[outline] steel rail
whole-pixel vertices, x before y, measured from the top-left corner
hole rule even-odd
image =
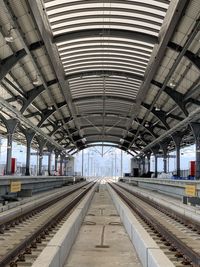
[[[2,219],[0,222],[0,233],[3,234],[5,229],[9,229],[10,227],[15,225],[20,223],[19,222],[33,215],[33,213],[37,213],[49,207],[55,203],[70,195],[83,187],[88,185],[90,183],[84,183],[84,184],[80,186],[76,186],[76,187],[71,189],[65,193],[61,195],[56,197],[49,201],[47,199],[44,203],[38,204],[38,206],[32,208],[31,206],[28,210],[27,210],[17,215],[13,214],[5,219]]]
[[[55,227],[55,224],[59,223],[60,220],[68,213],[72,210],[72,209],[86,194],[94,185],[94,182],[90,185],[75,198],[68,203],[65,208],[50,218],[49,220],[33,233],[25,239],[20,242],[22,243],[19,244],[0,259],[0,267],[4,267],[5,265],[9,264],[14,267],[17,266],[17,261],[18,261],[23,258],[24,254],[26,254],[30,253],[29,249],[30,249],[34,242],[35,239],[39,243],[45,234],[45,230],[47,233],[50,228]]]
[[[200,254],[196,252],[182,241],[182,240],[178,238],[170,231],[159,222],[148,212],[143,208],[129,199],[129,197],[123,192],[121,188],[118,189],[117,186],[113,186],[111,183],[110,185],[113,189],[127,204],[139,217],[154,229],[156,233],[160,234],[166,240],[171,244],[172,248],[180,253],[186,260],[188,262],[194,264],[191,266],[200,266]],[[124,191],[127,191],[124,189],[123,187]]]

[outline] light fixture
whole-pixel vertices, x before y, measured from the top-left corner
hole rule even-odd
[[[57,125],[60,126],[62,125],[62,122],[60,121],[58,121]]]
[[[32,82],[33,85],[38,85],[39,83],[38,75],[37,74],[35,78]]]
[[[149,127],[149,123],[147,122],[146,121],[144,126],[146,127]]]
[[[11,43],[14,42],[14,39],[11,32],[13,29],[12,27],[11,27],[8,32],[8,35],[4,37],[4,38],[7,43]]]
[[[169,85],[170,85],[170,87],[174,88],[176,85],[176,83],[174,79],[172,79]]]
[[[160,111],[160,107],[159,106],[155,106],[155,111]]]
[[[53,110],[53,106],[49,106],[48,109],[49,110]]]

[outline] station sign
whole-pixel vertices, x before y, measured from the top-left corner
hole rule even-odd
[[[12,193],[21,191],[21,182],[19,181],[11,181],[10,184],[10,192],[12,192]]]
[[[186,196],[191,196],[195,197],[197,194],[197,192],[196,185],[186,185],[185,188],[185,192]]]

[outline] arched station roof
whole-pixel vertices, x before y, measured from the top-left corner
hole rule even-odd
[[[109,143],[133,154],[150,151],[156,145],[161,145],[179,132],[186,132],[183,141],[184,145],[194,141],[190,123],[199,121],[198,111],[200,103],[199,85],[200,79],[200,60],[199,56],[200,46],[200,19],[200,2],[196,0],[125,0],[89,1],[73,0],[1,0],[0,5],[0,39],[1,43],[0,56],[1,62],[0,75],[1,81],[0,88],[1,94],[0,98],[1,114],[4,119],[0,119],[0,128],[1,134],[6,134],[5,120],[16,118],[25,131],[30,128],[37,134],[47,139],[57,149],[69,152],[78,151],[96,143]],[[173,142],[169,142],[168,149],[173,149]],[[17,140],[20,127],[18,127],[15,134]],[[7,39],[11,36],[12,40]]]

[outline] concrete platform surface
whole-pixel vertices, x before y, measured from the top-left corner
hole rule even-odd
[[[100,185],[100,191],[95,193],[95,194],[90,207],[82,225],[76,240],[72,248],[68,258],[64,266],[67,267],[115,267],[119,266],[128,267],[142,267],[135,250],[122,224],[109,194],[105,185]]]

